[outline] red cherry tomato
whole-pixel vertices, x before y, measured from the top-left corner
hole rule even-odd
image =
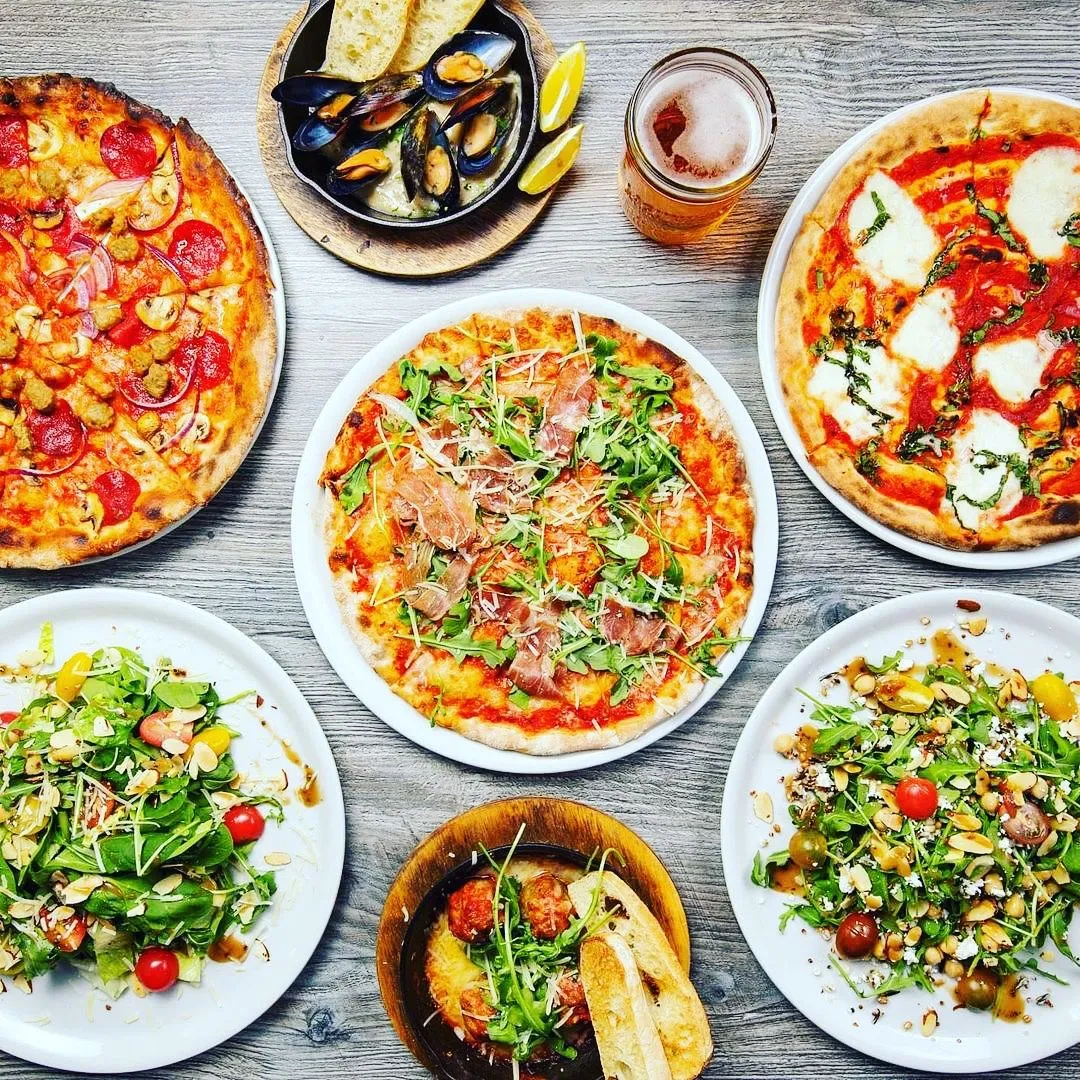
[[[27,125],[25,120],[18,116],[0,117],[0,168],[18,168],[29,164]]]
[[[199,336],[188,338],[180,342],[174,355],[174,364],[186,371],[193,365],[195,383],[200,390],[208,390],[222,383],[231,373],[231,350],[225,338],[213,331],[208,331]]]
[[[138,481],[128,473],[119,469],[111,469],[99,475],[90,486],[98,496],[104,509],[103,524],[107,526],[124,522],[130,517],[141,490]]]
[[[838,927],[835,938],[836,951],[842,956],[849,959],[862,959],[870,955],[879,936],[876,921],[868,914],[856,912],[847,915]]]
[[[263,834],[265,827],[265,818],[256,806],[248,805],[238,805],[227,810],[223,817],[223,822],[230,833],[234,843],[238,845],[245,844],[259,839]]]
[[[899,810],[905,817],[915,820],[923,820],[933,816],[938,806],[938,793],[936,785],[931,781],[918,777],[905,777],[898,784],[895,791],[895,797]]]
[[[113,125],[104,131],[99,141],[99,150],[103,163],[119,178],[125,179],[150,175],[156,166],[158,158],[157,148],[152,134],[144,128],[126,121]]]
[[[142,951],[135,964],[135,974],[140,983],[150,992],[161,992],[173,987],[179,976],[179,962],[174,952],[163,947],[153,946]]]
[[[20,714],[15,711],[5,711],[0,713],[0,726],[7,726],[16,720],[17,720]]]
[[[183,222],[175,228],[167,255],[188,281],[205,277],[218,268],[227,256],[227,245],[220,231],[212,224],[196,219],[192,219]]]
[[[38,917],[44,937],[61,952],[72,953],[78,950],[87,934],[87,924],[85,919],[78,911],[65,918],[57,918],[55,909],[43,907]]]

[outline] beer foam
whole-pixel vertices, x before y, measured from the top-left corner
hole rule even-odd
[[[764,133],[761,117],[750,93],[734,78],[716,70],[690,69],[674,71],[650,88],[637,112],[636,133],[647,157],[661,172],[682,184],[704,187],[715,187],[734,180],[750,169],[761,151]],[[686,126],[672,139],[670,130],[663,139],[657,134],[658,117],[662,136],[664,113],[678,117]]]

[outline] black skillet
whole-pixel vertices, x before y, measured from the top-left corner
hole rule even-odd
[[[411,917],[401,956],[400,978],[405,1008],[412,1026],[427,1050],[430,1059],[437,1064],[438,1074],[443,1080],[508,1080],[513,1075],[508,1057],[495,1057],[493,1061],[459,1038],[436,1010],[424,972],[424,960],[429,931],[446,905],[451,893],[486,867],[470,860],[456,867],[429,891]],[[558,1058],[528,1067],[522,1064],[522,1073],[550,1080],[603,1080],[603,1071],[595,1041],[590,1037],[572,1062]],[[581,854],[558,846],[545,844],[522,844],[516,849],[515,858],[549,858],[584,868],[589,860]],[[501,864],[510,849],[506,847],[491,851],[495,864]]]
[[[466,218],[494,199],[513,181],[527,159],[536,134],[538,105],[538,77],[529,34],[521,20],[492,0],[488,1],[469,25],[469,29],[497,31],[511,37],[517,44],[508,66],[519,75],[521,82],[521,133],[518,144],[500,176],[485,193],[466,206],[429,218],[405,219],[380,213],[359,202],[335,196],[327,190],[326,179],[329,168],[325,157],[318,153],[296,152],[291,143],[291,135],[309,112],[302,106],[279,105],[279,122],[284,136],[289,164],[295,175],[323,198],[354,219],[389,229],[415,230],[435,227]],[[284,55],[279,80],[320,69],[325,60],[326,47],[335,0],[310,0],[308,11],[293,37]]]

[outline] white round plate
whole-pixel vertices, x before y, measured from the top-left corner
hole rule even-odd
[[[268,228],[260,212],[240,182],[229,172],[228,174],[242,197],[246,200],[253,219],[267,251],[270,281],[272,286],[271,299],[276,328],[276,356],[274,369],[264,411],[255,430],[248,451],[250,453],[258,439],[268,418],[276,396],[284,361],[286,341],[286,305],[280,265]],[[180,518],[164,527],[150,537],[112,553],[83,560],[82,565],[106,561],[117,558],[149,545],[186,523],[207,504],[203,504],[194,508]],[[231,480],[231,475],[215,495],[214,499]],[[236,471],[243,465],[241,461]]]
[[[850,698],[846,686],[836,685],[823,694],[820,680],[860,655],[877,660],[914,641],[916,646],[904,651],[918,663],[932,659],[930,645],[918,645],[940,627],[954,628],[971,615],[955,606],[959,599],[978,601],[989,625],[984,635],[973,638],[957,633],[976,657],[1025,671],[1062,670],[1070,678],[1080,677],[1080,620],[1053,607],[1017,595],[976,589],[943,589],[909,595],[871,607],[835,626],[800,653],[775,680],[756,706],[739,739],[727,778],[722,810],[721,841],[724,874],[733,908],[743,934],[762,967],[791,1004],[816,1025],[850,1047],[897,1066],[937,1072],[966,1073],[1020,1067],[1071,1046],[1080,1036],[1080,969],[1061,957],[1042,966],[1070,983],[1063,987],[1033,975],[1024,993],[1031,1023],[1010,1023],[958,1008],[947,986],[933,994],[909,989],[891,997],[886,1005],[858,998],[829,964],[830,943],[795,917],[782,933],[777,923],[794,897],[750,884],[750,873],[755,853],[766,854],[785,846],[792,831],[781,777],[791,772],[791,763],[773,750],[773,741],[779,733],[793,733],[807,718],[799,688],[840,706]],[[751,791],[770,793],[780,835],[753,813]],[[920,1034],[921,1018],[932,1007],[938,1013],[939,1027],[930,1037]],[[1037,1005],[1036,998],[1048,991],[1054,1008]],[[1074,923],[1069,941],[1080,945],[1080,923]]]
[[[812,211],[831,182],[865,142],[889,125],[926,105],[971,92],[967,89],[924,99],[891,112],[849,138],[813,172],[790,206],[776,234],[765,265],[759,295],[757,329],[759,359],[766,396],[775,421],[791,454],[809,479],[831,504],[862,528],[897,548],[941,564],[981,570],[1017,569],[1058,563],[1080,555],[1080,537],[1016,551],[970,551],[949,549],[910,537],[875,520],[832,487],[808,460],[803,442],[790,414],[782,388],[775,350],[776,316],[781,281],[793,245],[807,215]],[[1080,108],[1080,101],[1019,87],[992,87],[987,92],[1015,92]]]
[[[293,499],[292,542],[294,566],[303,606],[317,640],[330,663],[355,695],[376,715],[401,734],[446,758],[495,771],[528,774],[547,774],[588,768],[632,754],[674,730],[703,707],[741,660],[750,642],[739,643],[720,663],[721,677],[709,680],[701,694],[686,707],[636,739],[616,747],[545,756],[493,749],[449,730],[435,726],[393,692],[360,655],[335,598],[322,531],[318,482],[326,457],[346,416],[367,387],[432,331],[450,326],[476,312],[522,311],[535,306],[607,317],[664,345],[686,361],[708,383],[730,417],[747,464],[756,510],[754,536],[755,577],[752,597],[741,634],[750,639],[761,621],[772,587],[777,555],[778,523],[775,490],[766,453],[751,417],[726,381],[699,351],[659,322],[624,305],[579,292],[554,289],[524,288],[486,294],[452,303],[423,316],[396,331],[363,357],[335,390],[314,425],[301,460]]]
[[[302,784],[302,769],[287,759],[281,741],[286,739],[300,759],[317,772],[322,801],[308,809],[293,797],[286,803],[284,823],[270,822],[252,857],[258,866],[269,852],[285,852],[292,862],[277,869],[278,891],[267,914],[243,938],[265,942],[268,961],[254,947],[243,964],[207,963],[201,986],[180,984],[171,991],[139,999],[130,991],[113,1003],[65,964],[34,981],[32,994],[25,996],[9,984],[0,1011],[0,1050],[40,1065],[88,1073],[111,1074],[164,1067],[202,1052],[240,1032],[277,1001],[304,968],[320,940],[333,909],[343,866],[345,821],[341,789],[332,754],[315,715],[288,676],[259,646],[223,621],[181,601],[150,592],[99,588],[50,593],[0,611],[0,663],[11,663],[23,651],[36,648],[42,623],[53,623],[57,662],[78,650],[89,651],[109,645],[133,647],[152,660],[165,656],[195,677],[210,679],[224,698],[253,689],[264,699],[261,708],[251,698],[222,709],[225,721],[242,734],[230,748],[237,766],[252,779],[288,775],[290,792]],[[25,705],[30,687],[0,682],[0,710]]]

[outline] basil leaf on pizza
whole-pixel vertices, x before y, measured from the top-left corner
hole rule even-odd
[[[811,462],[832,486],[882,523],[918,538],[957,549],[1021,548],[1080,534],[1080,257],[1080,109],[1015,93],[972,91],[928,103],[881,130],[840,171],[801,227],[782,279],[776,325],[778,363],[787,404]]]
[[[704,380],[668,349],[603,318],[536,309],[517,314],[479,314],[427,336],[357,400],[327,457],[321,479],[328,558],[339,601],[362,654],[394,691],[432,721],[495,747],[545,754],[616,745],[669,717],[700,693],[723,657],[737,643],[752,591],[754,507],[743,457],[726,414]]]

